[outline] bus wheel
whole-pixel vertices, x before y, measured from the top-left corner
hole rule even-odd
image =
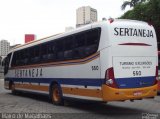
[[[11,85],[11,90],[12,94],[16,94],[15,88],[15,84],[13,82]]]
[[[51,99],[53,104],[58,105],[63,105],[64,104],[63,100],[60,89],[58,85],[59,84],[54,84],[52,87]]]

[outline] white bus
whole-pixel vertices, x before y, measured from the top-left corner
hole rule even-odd
[[[141,21],[125,20],[109,20],[111,21],[106,21],[90,24],[71,31],[39,40],[34,41],[20,46],[10,51],[10,52],[5,60],[5,88],[10,90],[14,93],[17,91],[24,91],[48,94],[54,104],[58,105],[63,104],[63,100],[66,98],[74,98],[107,102],[108,101],[116,101],[133,100],[147,98],[153,98],[157,93],[157,80],[158,62],[156,34],[153,26]]]

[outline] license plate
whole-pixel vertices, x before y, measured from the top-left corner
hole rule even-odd
[[[134,97],[135,96],[139,96],[142,95],[142,91],[137,91],[133,92]]]

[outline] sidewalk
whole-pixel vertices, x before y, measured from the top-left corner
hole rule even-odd
[[[0,78],[0,93],[9,92],[9,90],[4,89],[4,79]]]
[[[0,80],[4,78],[4,76],[1,72],[0,75]]]

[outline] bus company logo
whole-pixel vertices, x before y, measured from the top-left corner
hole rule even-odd
[[[114,35],[119,36],[117,35],[122,36],[130,36],[145,37],[152,37],[153,39],[153,31],[151,30],[142,29],[128,28],[121,28],[115,27],[114,30]]]
[[[42,77],[43,76],[43,72],[42,68],[34,68],[32,69],[19,69],[15,70],[15,77],[20,78],[28,77],[31,78],[36,78],[34,77],[38,78],[36,77]]]
[[[154,113],[142,113],[142,119],[158,119],[159,115]]]

